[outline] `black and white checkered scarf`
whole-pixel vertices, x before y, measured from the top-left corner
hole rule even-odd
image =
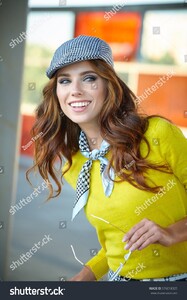
[[[89,145],[85,134],[82,130],[79,138],[79,147],[81,154],[89,159],[83,165],[78,177],[76,189],[76,201],[75,201],[73,210],[72,219],[73,220],[74,218],[82,208],[86,205],[89,194],[90,184],[90,173],[92,166],[93,161],[95,160],[99,160],[100,162],[100,172],[105,196],[109,197],[111,194],[113,189],[114,181],[113,183],[114,177],[114,172],[113,168],[110,168],[109,173],[109,177],[106,170],[108,168],[106,168],[109,162],[108,161],[105,157],[105,156],[108,151],[110,146],[104,139],[99,150],[97,149],[90,151]]]

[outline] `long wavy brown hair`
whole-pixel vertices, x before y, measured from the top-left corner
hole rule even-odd
[[[148,158],[150,151],[150,146],[148,141],[144,135],[148,127],[148,120],[154,116],[141,115],[137,110],[136,101],[137,98],[124,82],[120,79],[112,67],[102,60],[91,60],[90,62],[98,75],[105,80],[107,87],[107,94],[99,119],[101,135],[110,145],[110,156],[109,167],[112,166],[120,181],[125,181],[142,190],[146,190],[155,193],[159,191],[160,186],[152,186],[148,185],[146,175],[149,169],[157,170],[163,172],[171,172],[166,165],[159,165],[149,162]],[[79,141],[80,128],[77,124],[72,122],[69,118],[62,113],[56,93],[57,79],[56,73],[43,89],[43,100],[36,110],[36,120],[31,132],[32,137],[42,134],[34,143],[34,166],[29,169],[26,174],[29,181],[29,173],[33,170],[38,170],[41,176],[50,183],[52,179],[58,188],[54,190],[53,184],[49,184],[49,195],[48,199],[58,196],[61,192],[63,175],[71,168],[73,155],[79,150],[78,139]],[[64,159],[68,161],[68,166],[61,174],[61,178],[59,178],[55,165],[57,158],[60,162],[60,170]],[[140,151],[140,144],[143,140],[147,146],[147,154],[143,158]]]

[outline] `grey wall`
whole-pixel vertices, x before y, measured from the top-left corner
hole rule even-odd
[[[26,31],[27,7],[28,5],[27,0],[19,0],[15,1],[11,0],[2,0],[0,3],[0,29],[1,33],[0,40],[0,280],[6,280],[6,275],[9,251],[8,253],[10,238],[11,240],[11,228],[12,226],[9,211],[11,204],[15,202],[18,165],[18,153],[20,125],[20,97],[23,66],[24,52],[24,47],[25,41],[23,41],[11,48],[9,44],[12,39],[16,39],[21,33]]]

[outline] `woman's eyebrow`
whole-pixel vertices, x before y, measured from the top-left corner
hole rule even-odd
[[[96,75],[96,72],[92,70],[89,70],[82,72],[78,75],[82,75],[80,76],[90,73],[95,73]],[[59,72],[58,77],[63,76],[61,77],[65,76],[63,77],[69,77],[72,75],[68,73],[60,73]]]

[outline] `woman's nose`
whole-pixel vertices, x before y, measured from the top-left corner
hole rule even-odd
[[[72,88],[71,95],[75,97],[81,96],[83,93],[83,91],[80,83],[76,82],[72,85]]]
[[[77,97],[82,95],[83,94],[82,91],[78,90],[73,90],[71,93],[72,96]]]

